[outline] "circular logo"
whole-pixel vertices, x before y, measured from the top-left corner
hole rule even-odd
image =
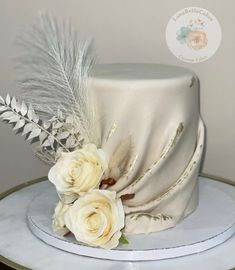
[[[198,7],[187,7],[175,13],[169,21],[166,30],[166,40],[168,47],[173,54],[178,58],[183,61],[189,63],[197,63],[202,62],[212,57],[219,47],[221,40],[221,28],[219,23],[215,16],[205,9]]]

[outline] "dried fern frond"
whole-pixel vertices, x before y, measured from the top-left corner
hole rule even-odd
[[[74,128],[73,117],[69,116],[64,119],[62,113],[60,113],[61,118],[55,116],[48,120],[44,121],[40,120],[32,105],[26,105],[25,102],[20,102],[14,97],[12,97],[8,94],[5,99],[0,96],[0,118],[14,125],[13,130],[16,130],[24,135],[26,135],[25,139],[28,140],[39,141],[39,145],[35,149],[35,154],[43,161],[49,164],[54,163],[58,158],[61,151],[68,152],[81,147],[83,140],[78,131]]]
[[[87,87],[87,80],[94,61],[91,42],[86,41],[80,42],[77,32],[73,29],[69,23],[59,23],[53,18],[46,14],[39,15],[39,23],[35,24],[31,31],[18,39],[18,44],[24,49],[24,53],[19,57],[21,73],[20,85],[24,91],[22,99],[28,103],[32,104],[41,119],[47,120],[57,115],[58,108],[62,112],[65,117],[72,115],[76,125],[85,142],[95,143],[96,145],[100,145],[100,130],[94,103]]]

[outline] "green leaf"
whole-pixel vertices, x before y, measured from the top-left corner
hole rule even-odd
[[[123,234],[122,234],[120,238],[119,237],[119,242],[123,244],[129,244],[128,240],[127,240]]]

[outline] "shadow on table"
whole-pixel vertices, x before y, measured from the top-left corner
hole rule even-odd
[[[4,264],[0,263],[0,270],[11,270],[15,268],[12,268]]]

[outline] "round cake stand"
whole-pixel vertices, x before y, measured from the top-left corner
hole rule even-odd
[[[222,243],[232,236],[235,232],[235,198],[228,193],[220,188],[220,183],[206,179],[199,179],[199,204],[195,212],[190,215],[175,227],[171,229],[146,235],[126,235],[130,244],[121,245],[112,250],[107,250],[86,246],[81,243],[78,243],[72,235],[68,237],[60,237],[54,234],[51,229],[51,218],[58,199],[54,186],[49,183],[45,183],[45,190],[34,198],[29,205],[27,214],[28,224],[32,232],[40,239],[52,246],[76,254],[103,259],[127,261],[142,261],[166,259],[189,255],[207,250],[216,246]]]

